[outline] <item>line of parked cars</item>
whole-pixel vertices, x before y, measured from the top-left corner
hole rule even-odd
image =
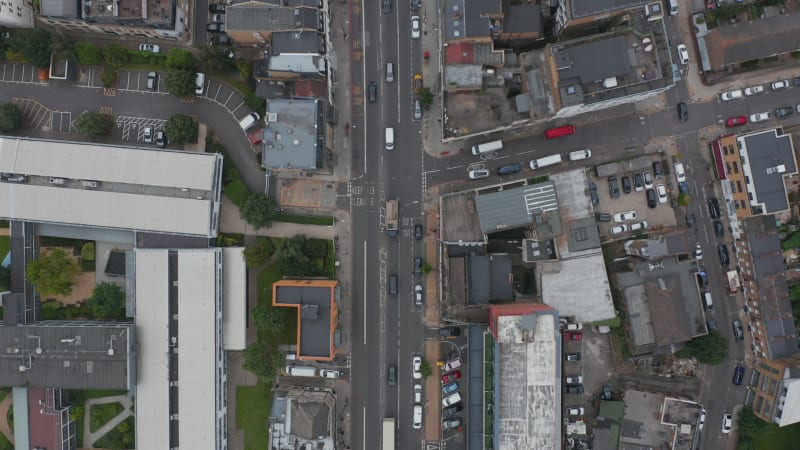
[[[572,373],[565,367],[563,371],[565,374],[565,392],[569,394],[582,394],[584,391],[582,374]],[[582,332],[583,326],[579,323],[572,322],[564,318],[560,324],[564,338],[567,341],[582,341]],[[581,361],[582,357],[580,352],[565,352],[564,357],[566,362],[577,362]],[[572,414],[568,412],[568,415],[583,415],[583,408],[580,408],[580,414]],[[579,407],[570,407],[577,409]],[[564,347],[566,348],[566,341]]]
[[[760,85],[740,89],[736,89],[720,93],[720,99],[723,101],[730,101],[764,93],[766,91],[765,87]],[[800,87],[800,77],[795,77],[791,81],[787,79],[775,81],[769,84],[770,90],[774,92],[781,91],[790,88],[791,86]],[[779,106],[775,108],[774,113],[775,118],[784,118],[791,115],[796,111],[800,113],[800,104],[793,106]],[[729,117],[726,121],[726,127],[734,127],[744,125],[747,123],[748,116]],[[754,123],[763,122],[771,118],[771,111],[755,113],[749,116],[750,122]]]
[[[462,367],[463,363],[459,357],[449,361],[443,365],[441,381],[442,385],[442,403],[443,407],[442,414],[442,430],[459,429],[462,424],[461,419],[455,416],[463,410],[462,401],[458,382],[461,378],[461,373],[459,369]]]

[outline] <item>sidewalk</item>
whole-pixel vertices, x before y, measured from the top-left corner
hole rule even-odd
[[[307,237],[332,240],[336,234],[334,227],[291,223],[285,222],[273,222],[269,228],[262,228],[257,230],[248,224],[241,218],[237,208],[228,197],[223,195],[220,215],[221,219],[220,224],[220,232],[225,233],[240,233],[246,235],[281,237],[290,237],[299,234],[305,234]]]
[[[92,448],[96,441],[100,439],[106,434],[112,430],[123,421],[133,414],[131,410],[132,403],[130,398],[125,395],[118,395],[107,397],[90,399],[85,403],[84,420],[84,447]],[[120,403],[124,410],[118,414],[108,422],[94,432],[90,432],[91,418],[91,407],[97,405],[110,403]]]

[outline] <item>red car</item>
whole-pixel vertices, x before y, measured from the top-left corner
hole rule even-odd
[[[564,333],[565,339],[570,340],[581,341],[582,339],[582,333],[578,332],[566,332]]]
[[[734,127],[744,125],[748,122],[746,116],[737,116],[739,117],[734,117],[726,119],[726,126],[729,127]]]
[[[460,379],[461,375],[459,370],[446,374],[442,376],[442,383],[446,384],[454,382]]]

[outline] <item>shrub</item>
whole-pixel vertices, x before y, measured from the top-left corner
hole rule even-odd
[[[117,73],[115,70],[106,68],[100,74],[100,79],[103,84],[103,88],[109,88],[113,87],[116,81]]]
[[[165,131],[170,141],[175,144],[183,144],[189,142],[196,142],[198,133],[198,124],[192,117],[182,114],[177,114],[170,117],[165,124]]]
[[[17,130],[22,125],[22,114],[20,109],[15,103],[6,103],[0,106],[0,131],[5,132],[9,132]]]
[[[103,50],[87,42],[78,42],[74,44],[73,48],[77,61],[81,65],[99,65],[103,59]]]
[[[88,261],[93,261],[95,258],[95,246],[94,242],[90,241],[84,243],[81,249],[81,259]]]

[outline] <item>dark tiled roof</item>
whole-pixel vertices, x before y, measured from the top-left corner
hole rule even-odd
[[[728,25],[718,27],[710,31],[705,37],[713,70],[719,70],[729,65],[795,51],[798,47],[797,37],[800,32],[800,13],[782,15],[751,21],[743,21],[734,26]]]
[[[797,172],[791,136],[787,134],[778,134],[778,130],[772,129],[761,132],[745,135],[739,137],[740,147],[742,141],[747,151],[747,160],[752,176],[752,184],[755,191],[757,204],[763,204],[765,213],[779,212],[788,209],[788,201],[784,181],[784,177]]]
[[[599,14],[603,14],[643,5],[653,0],[568,0],[570,7],[571,17],[578,18]]]

